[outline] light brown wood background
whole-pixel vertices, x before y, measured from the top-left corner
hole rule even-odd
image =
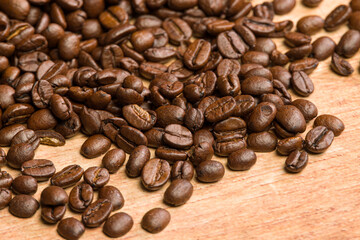
[[[131,215],[134,220],[134,227],[123,239],[329,239],[360,239],[360,83],[359,66],[360,52],[349,61],[357,71],[349,78],[338,76],[331,72],[329,65],[330,59],[321,63],[311,76],[315,85],[315,91],[308,99],[316,103],[320,114],[328,113],[336,115],[344,121],[346,128],[342,135],[336,138],[331,147],[326,153],[318,155],[310,155],[310,161],[305,170],[299,174],[288,174],[283,169],[285,157],[277,156],[275,152],[271,153],[258,154],[257,164],[250,170],[243,172],[234,172],[227,169],[224,178],[216,184],[202,184],[193,179],[194,191],[193,195],[187,204],[176,208],[168,207],[161,201],[167,185],[157,192],[146,192],[141,188],[139,179],[130,179],[126,177],[123,166],[116,174],[112,175],[109,184],[119,188],[125,198],[125,205],[121,210]],[[31,219],[20,219],[11,215],[7,208],[0,211],[0,239],[61,239],[56,232],[56,225],[46,225],[40,220],[40,210]],[[52,159],[58,171],[68,164],[78,163],[85,169],[92,166],[101,164],[101,157],[89,160],[83,158],[78,152],[85,138],[79,135],[66,143],[65,147],[57,148],[42,146],[36,151],[36,158]],[[164,207],[171,212],[171,222],[163,232],[153,235],[142,230],[139,224],[144,213],[155,207]],[[299,1],[291,16],[277,16],[275,20],[290,18],[295,22],[304,15],[318,14],[324,17],[338,4],[347,4],[349,1],[333,0],[325,0],[320,7],[313,9],[303,7]],[[87,229],[82,239],[106,239],[101,228]],[[334,33],[321,32],[312,38],[328,35],[337,41],[347,29],[344,25],[340,30]],[[48,183],[40,183],[35,199],[39,199],[41,191],[46,187]],[[64,217],[74,216],[81,220],[81,215],[75,214],[68,209]],[[20,172],[4,167],[15,178]],[[286,50],[281,40],[276,40],[279,49]],[[226,159],[219,159],[222,163],[226,164]],[[312,121],[308,126],[308,131],[312,125]],[[252,1],[256,4],[263,1]]]

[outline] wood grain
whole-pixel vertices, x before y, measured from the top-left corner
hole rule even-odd
[[[360,136],[360,79],[358,70],[359,66],[360,52],[350,60],[356,71],[352,76],[347,78],[336,75],[329,69],[330,59],[322,63],[311,76],[315,85],[315,91],[308,99],[316,103],[320,114],[334,114],[344,121],[346,128],[342,135],[336,138],[331,147],[326,153],[318,155],[310,155],[310,162],[304,171],[299,174],[288,174],[283,169],[285,158],[272,153],[258,154],[258,162],[250,171],[240,172],[226,171],[225,176],[218,184],[202,184],[193,179],[194,194],[186,205],[175,208],[168,207],[161,201],[166,187],[156,192],[146,192],[141,188],[139,179],[127,179],[123,166],[119,172],[111,177],[110,184],[119,188],[125,197],[125,206],[120,210],[130,214],[134,220],[134,228],[122,239],[298,239],[360,239],[360,233]],[[45,225],[40,218],[40,210],[30,219],[17,219],[5,209],[0,212],[0,239],[60,239],[55,225]],[[36,151],[36,158],[44,158],[52,160],[58,170],[69,164],[78,163],[84,168],[101,164],[101,157],[89,160],[85,159],[79,154],[79,150],[85,139],[81,134],[66,143],[65,147],[57,148],[42,146]],[[168,227],[161,233],[152,235],[142,230],[139,224],[144,213],[155,207],[164,207],[170,211],[172,218]],[[326,0],[316,9],[305,8],[299,3],[292,12],[291,19],[295,22],[304,15],[318,14],[324,17],[338,4],[348,3],[340,0]],[[100,227],[95,229],[87,229],[82,239],[107,239]],[[344,25],[340,30],[334,33],[321,32],[312,38],[327,35],[337,41],[348,28]],[[35,198],[39,199],[42,189],[48,185],[41,182]],[[68,209],[65,217],[74,216],[79,220],[81,215],[75,214]],[[276,40],[279,49],[285,52],[286,48],[281,40]],[[15,178],[20,172],[4,167]],[[289,16],[277,16],[275,20],[290,18]],[[221,162],[226,163],[226,159],[218,158]],[[256,4],[262,1],[252,1]],[[313,125],[311,121],[308,130]]]

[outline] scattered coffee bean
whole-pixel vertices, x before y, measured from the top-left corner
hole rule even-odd
[[[305,144],[306,150],[307,150],[313,153],[320,153],[324,152],[329,148],[332,143],[334,138],[334,134],[332,131],[328,129],[324,126],[317,126],[308,132],[305,139]]]
[[[165,229],[170,222],[171,218],[171,217],[170,213],[166,210],[161,208],[154,208],[146,213],[142,219],[141,224],[142,228],[151,233],[156,233],[160,232]]]
[[[116,187],[108,185],[103,187],[99,190],[99,198],[103,199],[107,199],[111,201],[113,209],[113,211],[120,209],[124,206],[124,203],[125,201],[121,193]]]
[[[103,227],[103,232],[110,237],[115,238],[117,238],[123,236],[130,231],[133,225],[133,220],[131,216],[123,212],[118,212],[120,213],[116,213],[108,218],[105,223]]]
[[[254,151],[249,149],[242,149],[232,153],[228,156],[227,163],[228,167],[232,170],[241,171],[247,170],[249,169],[256,163],[257,159],[256,155]]]
[[[224,176],[225,172],[224,166],[220,162],[213,160],[206,160],[208,161],[201,162],[197,167],[196,169],[197,179],[202,182],[209,183],[216,182],[218,181]]]
[[[285,164],[285,169],[289,172],[293,173],[297,173],[303,170],[306,166],[308,162],[308,153],[304,151],[305,152],[301,152],[298,150],[293,150],[287,158]]]
[[[82,216],[82,221],[86,227],[92,228],[100,226],[109,216],[112,210],[112,206],[111,202],[107,199],[98,199],[98,200],[89,205],[83,213]]]
[[[38,201],[31,196],[30,195],[26,195],[20,194],[22,195],[17,195],[13,198],[11,200],[9,204],[9,210],[11,214],[17,217],[22,218],[29,218],[33,216],[40,206]]]
[[[11,186],[12,191],[16,194],[23,194],[32,195],[36,193],[38,186],[37,182],[35,178],[31,176],[19,176],[15,178],[12,183]]]
[[[57,227],[57,231],[60,235],[66,239],[72,240],[75,239],[79,239],[85,231],[85,228],[83,224],[78,220],[72,217],[70,217],[68,218],[62,219],[59,223]]]
[[[184,204],[189,200],[192,195],[193,191],[193,187],[189,180],[183,179],[175,179],[166,190],[164,194],[164,202],[170,205],[175,206],[179,206]]]
[[[324,126],[325,127],[333,132],[335,136],[338,136],[344,131],[345,127],[344,123],[338,118],[335,116],[327,114],[324,114],[317,117],[314,122],[314,127],[320,126]]]

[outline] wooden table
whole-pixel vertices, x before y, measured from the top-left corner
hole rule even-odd
[[[350,60],[356,71],[351,77],[345,78],[334,74],[329,67],[330,58],[321,64],[312,75],[316,90],[308,99],[316,103],[320,114],[328,113],[336,115],[344,121],[346,128],[342,135],[335,139],[330,149],[324,154],[310,155],[310,162],[304,171],[299,174],[288,174],[283,169],[285,158],[273,153],[258,154],[257,164],[250,170],[243,172],[234,172],[227,169],[224,178],[216,184],[202,184],[193,179],[194,194],[186,205],[175,208],[169,207],[161,201],[166,187],[152,193],[142,190],[139,179],[127,179],[123,166],[119,172],[111,176],[110,184],[119,188],[125,198],[125,206],[120,210],[130,214],[134,220],[134,227],[123,239],[299,239],[360,239],[360,89],[359,64],[360,52]],[[61,239],[56,232],[56,225],[46,225],[40,220],[40,210],[31,219],[20,219],[13,216],[5,209],[0,212],[0,239]],[[40,146],[36,153],[36,158],[44,158],[52,160],[58,170],[69,164],[78,163],[85,169],[92,166],[101,164],[101,157],[89,160],[83,158],[78,152],[85,139],[83,135],[78,135],[59,148]],[[144,213],[155,207],[164,207],[171,212],[171,222],[163,232],[153,235],[142,230],[139,224]],[[348,3],[340,0],[325,0],[319,8],[309,9],[298,4],[292,12],[291,19],[295,22],[303,15],[318,14],[324,17],[338,4]],[[87,229],[82,239],[106,239],[101,227],[94,229]],[[328,34],[337,41],[348,28],[344,26],[334,34],[322,31],[312,39]],[[39,200],[41,191],[46,187],[48,183],[40,183],[35,198]],[[74,216],[80,220],[80,215],[74,213],[68,209],[65,217]],[[280,40],[276,40],[279,49],[283,51],[287,49]],[[4,167],[15,178],[20,172]],[[289,16],[277,16],[275,20],[290,18]],[[227,159],[216,158],[225,164]],[[308,131],[312,125],[312,121],[308,126]]]

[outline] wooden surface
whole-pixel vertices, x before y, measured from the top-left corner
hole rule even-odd
[[[243,172],[234,172],[227,169],[224,177],[220,182],[213,184],[203,184],[193,180],[194,194],[186,205],[175,208],[168,207],[161,201],[167,185],[157,192],[146,192],[141,188],[139,179],[130,179],[126,177],[123,166],[116,174],[112,175],[109,184],[119,188],[125,198],[125,205],[121,210],[131,215],[134,220],[134,227],[123,239],[299,239],[360,239],[360,98],[359,53],[350,60],[356,71],[351,77],[346,78],[333,74],[329,68],[330,59],[321,63],[311,76],[315,85],[315,91],[308,99],[316,103],[320,114],[334,114],[344,121],[346,128],[342,135],[336,138],[331,147],[326,153],[318,155],[310,155],[310,161],[305,170],[299,174],[288,174],[283,169],[285,157],[277,156],[275,152],[271,153],[258,154],[257,164],[250,170]],[[20,219],[13,216],[5,209],[0,211],[0,239],[60,239],[56,232],[56,225],[46,225],[40,220],[40,210],[31,219]],[[42,146],[36,151],[36,158],[52,159],[58,171],[68,164],[78,163],[85,169],[92,166],[101,164],[101,157],[89,160],[83,158],[78,152],[85,138],[79,135],[66,143],[65,147],[57,148]],[[164,207],[171,212],[171,222],[163,232],[153,235],[142,230],[139,224],[144,213],[155,207]],[[338,4],[347,3],[347,1],[333,0],[325,0],[319,8],[309,9],[298,4],[292,12],[291,20],[296,21],[303,15],[318,14],[324,17]],[[106,239],[101,228],[87,229],[82,239]],[[329,35],[337,41],[347,29],[345,26],[335,33],[327,33],[323,31],[312,37],[315,39],[320,36]],[[39,199],[42,189],[48,185],[41,182],[34,198]],[[81,220],[80,214],[75,214],[68,209],[65,217],[74,216]],[[20,172],[4,167],[15,178]],[[278,48],[282,50],[287,48],[277,39]],[[278,17],[274,20],[290,18],[289,16]],[[225,165],[227,159],[220,159]],[[312,125],[312,121],[308,126],[308,131]]]

